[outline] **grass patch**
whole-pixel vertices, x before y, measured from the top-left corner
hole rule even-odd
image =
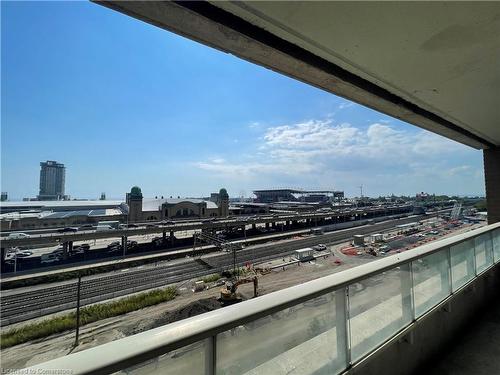
[[[120,315],[164,302],[172,300],[177,296],[177,290],[173,287],[169,287],[165,289],[142,293],[111,302],[93,305],[81,308],[80,313],[80,326],[82,326],[103,319]],[[65,315],[52,318],[36,323],[29,324],[17,329],[13,329],[1,334],[0,341],[0,346],[2,349],[37,339],[42,338],[76,328],[76,311]]]
[[[220,279],[221,277],[221,275],[219,274],[211,274],[213,275],[209,275],[203,278],[202,279],[203,282],[207,283],[214,282]]]

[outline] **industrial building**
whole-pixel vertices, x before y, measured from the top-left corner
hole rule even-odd
[[[127,216],[128,208],[123,201],[81,200],[83,201],[33,201],[11,202],[2,202],[0,205],[0,226],[2,231],[11,230],[44,229],[61,227],[78,226],[86,224],[96,225],[99,221],[106,220],[114,220],[125,221]]]

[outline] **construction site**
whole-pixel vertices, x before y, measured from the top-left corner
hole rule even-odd
[[[247,247],[232,243],[217,235],[206,231],[197,233],[194,239],[199,246],[210,244],[218,247],[221,251],[193,260],[213,267],[214,272],[204,276],[174,284],[178,294],[174,300],[115,317],[88,324],[80,328],[80,344],[74,349],[74,332],[70,331],[38,340],[32,341],[2,350],[2,362],[10,367],[19,368],[33,365],[75,350],[80,351],[107,342],[220,308],[308,281],[408,250],[422,244],[474,229],[485,224],[483,222],[473,223],[463,219],[459,220],[453,212],[449,217],[429,217],[423,220],[393,226],[379,233],[355,234],[348,238],[318,244],[318,239],[326,237],[313,231],[290,238],[273,241],[272,247],[286,247],[298,241],[315,240],[316,245],[309,246],[279,254],[270,254],[257,262],[246,261],[243,255],[271,246],[267,244]],[[26,321],[9,325],[9,329],[22,328]],[[43,321],[47,316],[29,320],[29,324]],[[221,258],[231,257],[232,262],[221,262]],[[49,316],[62,316],[64,311]],[[34,348],[38,356],[31,356]]]

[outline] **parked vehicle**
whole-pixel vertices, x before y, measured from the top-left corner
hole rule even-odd
[[[114,228],[109,225],[98,225],[96,228],[96,232],[109,231],[114,230]]]
[[[86,251],[90,249],[90,245],[85,243],[84,244],[78,245],[76,246],[78,246]]]
[[[313,246],[314,251],[315,250],[318,251],[322,251],[327,250],[327,249],[326,245],[322,244],[317,244],[319,245]]]
[[[71,232],[73,233],[78,231],[78,228],[72,227],[64,227],[66,228],[59,229],[58,232],[61,233],[66,233]]]
[[[109,244],[108,244],[107,248],[109,249],[117,246],[121,246],[121,243],[117,241],[115,241],[113,242]]]
[[[108,246],[108,253],[122,252],[121,251],[123,250],[121,245],[115,245],[113,246]]]
[[[133,249],[137,247],[138,245],[137,241],[128,240],[127,243],[127,248],[129,249]]]
[[[168,239],[166,237],[165,239],[162,237],[154,237],[151,242],[155,246],[161,246],[167,243]]]
[[[53,253],[49,254],[43,254],[41,257],[41,263],[44,264],[51,264],[60,261],[60,257],[57,255]]]
[[[8,235],[8,239],[20,239],[28,238],[32,237],[28,234],[19,232],[14,232],[16,233],[11,233]]]
[[[71,256],[82,255],[85,253],[85,250],[82,248],[78,246],[74,248],[73,249],[70,253]]]
[[[160,223],[160,224],[165,225],[175,225],[175,221],[169,220],[162,220]]]

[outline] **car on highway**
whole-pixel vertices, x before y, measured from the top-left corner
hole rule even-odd
[[[127,227],[130,228],[138,228],[139,226],[139,225],[131,223],[132,224],[127,224]]]
[[[81,226],[78,228],[81,230],[90,230],[94,229],[94,226],[91,224],[85,224]]]
[[[9,233],[8,237],[6,238],[11,239],[23,239],[32,237],[28,234],[20,232],[15,232],[13,233]]]
[[[79,229],[75,227],[64,227],[66,228],[59,229],[58,232],[61,233],[73,233],[78,231]]]

